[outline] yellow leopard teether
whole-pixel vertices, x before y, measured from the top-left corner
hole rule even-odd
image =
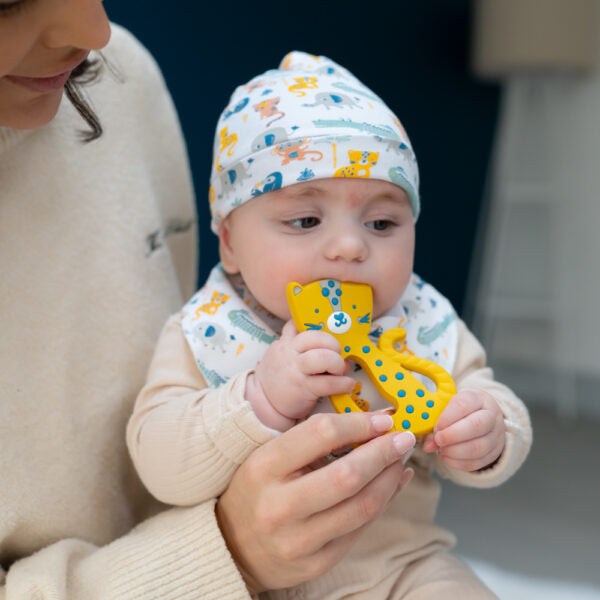
[[[369,285],[326,279],[313,282],[304,286],[294,282],[288,284],[286,289],[287,299],[294,322],[299,331],[320,330],[330,333],[340,342],[342,357],[355,361],[364,369],[382,397],[395,406],[396,410],[393,416],[394,424],[392,430],[403,431],[410,430],[417,438],[431,432],[441,413],[456,391],[453,379],[442,367],[431,361],[400,352],[395,348],[395,344],[402,343],[406,335],[404,330],[400,328],[390,330],[382,334],[376,347],[368,337],[371,327],[372,291]],[[349,394],[340,394],[329,397],[337,413],[361,410]],[[419,373],[432,380],[436,387],[436,392],[429,392],[411,372]]]

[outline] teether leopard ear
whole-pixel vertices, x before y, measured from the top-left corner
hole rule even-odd
[[[431,361],[399,352],[394,345],[404,340],[405,332],[400,328],[387,331],[380,338],[377,347],[367,338],[371,328],[372,291],[369,285],[327,279],[313,282],[304,286],[294,282],[288,284],[286,291],[289,308],[298,331],[320,330],[330,333],[340,342],[342,358],[354,360],[364,369],[380,394],[396,408],[393,418],[394,424],[391,430],[404,431],[409,430],[419,437],[431,432],[441,413],[456,391],[453,379],[442,367]],[[361,410],[349,394],[340,394],[329,397],[337,412],[349,412]],[[429,392],[411,372],[419,373],[433,381],[436,386],[436,392]]]

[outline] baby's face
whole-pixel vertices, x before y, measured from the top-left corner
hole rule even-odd
[[[235,209],[224,222],[219,233],[221,258],[225,270],[230,273],[241,273],[250,291],[259,302],[272,313],[285,320],[290,318],[285,292],[287,283],[294,281],[304,285],[313,281],[326,278],[369,284],[373,289],[374,308],[373,317],[378,317],[394,305],[407,286],[413,267],[415,231],[414,220],[408,197],[402,189],[388,182],[368,179],[333,178],[304,182],[261,195]]]

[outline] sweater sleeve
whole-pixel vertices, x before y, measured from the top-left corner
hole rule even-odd
[[[7,572],[0,571],[0,600],[117,600],[192,600],[198,598],[205,600],[242,600],[250,596],[221,535],[214,512],[214,501],[208,501],[192,508],[174,508],[159,514],[142,523],[126,535],[106,546],[99,548],[80,540],[66,539],[45,548],[31,556],[15,562]]]
[[[237,468],[253,450],[274,437],[277,433],[263,426],[244,397],[247,372],[241,373],[216,389],[208,388],[185,339],[178,316],[173,316],[167,322],[160,336],[149,371],[146,384],[138,396],[127,430],[127,442],[133,461],[142,480],[151,493],[161,501],[176,505],[192,505],[218,496],[225,490]]]
[[[502,484],[518,470],[525,460],[532,442],[532,431],[528,412],[522,401],[506,386],[494,380],[492,369],[486,365],[486,357],[484,349],[462,321],[458,321],[459,333],[457,357],[453,374],[458,391],[466,389],[482,389],[491,394],[498,404],[504,416],[505,432],[505,446],[499,460],[491,467],[480,471],[466,472],[450,468],[435,456],[433,460],[436,469],[440,475],[462,485],[480,488],[488,488]]]

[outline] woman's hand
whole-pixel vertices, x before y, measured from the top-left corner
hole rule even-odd
[[[464,471],[475,471],[492,465],[502,453],[505,441],[505,428],[503,414],[495,399],[486,391],[477,389],[459,391],[450,401],[440,416],[433,433],[426,437],[423,447],[424,452],[437,452],[441,460],[449,467]]]
[[[217,502],[216,511],[221,531],[251,594],[267,590],[288,587],[313,578],[329,570],[346,554],[361,531],[382,512],[397,493],[412,477],[412,469],[404,469],[402,458],[416,441],[410,432],[383,434],[393,425],[390,415],[368,413],[314,415],[256,450],[237,471],[229,487]],[[336,449],[366,440],[350,453],[318,469],[309,466]]]

